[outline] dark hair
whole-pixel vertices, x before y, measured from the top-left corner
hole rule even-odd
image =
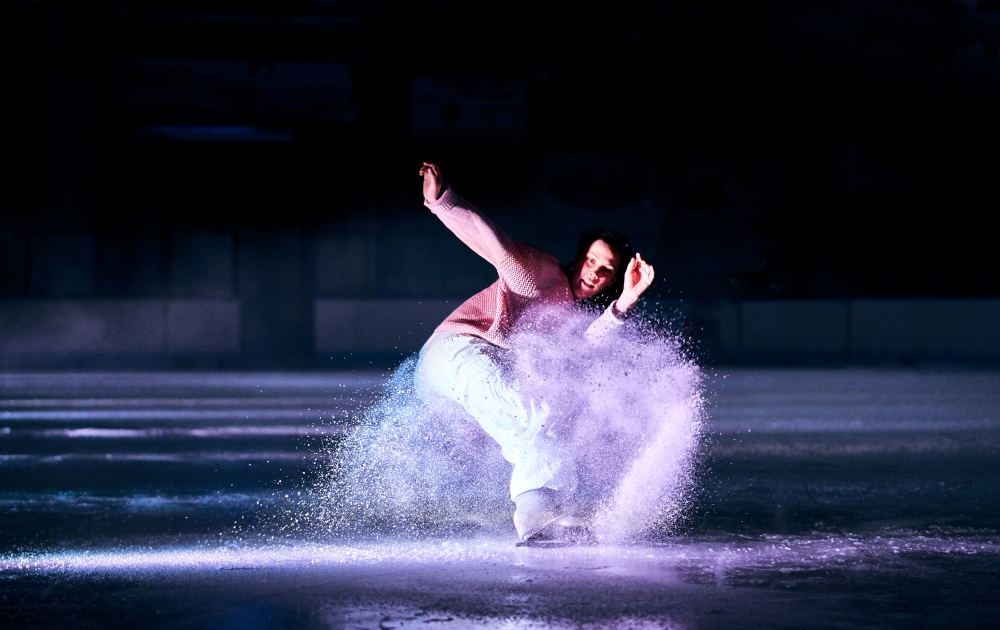
[[[618,253],[620,261],[616,271],[614,281],[600,293],[577,303],[582,307],[603,310],[619,297],[624,286],[624,276],[626,268],[633,255],[633,250],[627,238],[619,232],[602,228],[582,232],[578,244],[577,250],[573,260],[565,268],[566,272],[569,277],[574,265],[588,250],[595,241],[602,240]]]

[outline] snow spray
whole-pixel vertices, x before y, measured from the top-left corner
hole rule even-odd
[[[656,533],[669,533],[685,515],[695,478],[704,410],[702,373],[684,351],[682,338],[650,318],[634,317],[596,342],[583,334],[596,315],[580,309],[538,310],[523,319],[504,354],[506,378],[517,384],[524,405],[545,403],[549,409],[548,425],[576,464],[579,482],[573,500],[577,514],[586,517],[599,541],[625,541]],[[509,529],[514,506],[508,492],[512,466],[501,457],[500,448],[459,405],[450,402],[428,406],[415,395],[413,380],[417,357],[410,357],[392,374],[378,402],[362,412],[353,431],[330,448],[329,467],[319,476],[301,521],[314,531],[329,534],[452,531],[480,528]]]

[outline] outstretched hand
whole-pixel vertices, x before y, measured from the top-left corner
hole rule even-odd
[[[649,287],[655,276],[654,267],[641,258],[637,252],[629,262],[624,275],[624,289],[617,302],[617,310],[622,313],[632,307],[645,290]]]
[[[444,181],[439,166],[434,163],[424,162],[419,173],[424,178],[423,187],[423,194],[427,203],[435,203],[441,196],[443,191]]]

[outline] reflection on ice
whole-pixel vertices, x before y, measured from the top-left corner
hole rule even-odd
[[[63,492],[49,495],[25,494],[18,496],[0,496],[0,512],[11,513],[23,512],[46,513],[54,512],[75,514],[100,512],[105,513],[137,512],[164,513],[181,511],[210,510],[219,508],[249,510],[267,502],[272,494],[222,493],[210,495],[144,495],[138,494],[126,496],[96,496],[89,494]]]
[[[317,436],[338,435],[344,432],[343,427],[278,425],[280,426],[233,426],[184,429],[178,428],[122,429],[98,428],[89,427],[72,429],[26,430],[17,432],[20,436],[33,437],[97,438],[110,439],[129,439],[175,437],[218,438],[256,436]]]
[[[287,461],[298,462],[312,459],[313,455],[295,452],[279,451],[235,452],[196,452],[154,453],[141,452],[135,453],[122,452],[110,453],[68,453],[52,455],[18,454],[0,454],[0,463],[35,464],[48,464],[64,462],[164,462],[187,463],[256,461]]]
[[[419,627],[468,628],[666,628],[703,627],[705,623],[690,623],[692,610],[704,615],[727,609],[728,617],[714,617],[713,627],[769,627],[762,619],[787,620],[789,627],[815,626],[816,600],[804,595],[820,588],[836,597],[914,580],[921,584],[963,566],[978,568],[978,580],[991,579],[982,567],[996,566],[1000,553],[997,541],[974,537],[929,537],[902,531],[897,536],[794,536],[709,542],[680,538],[672,543],[551,549],[515,548],[509,539],[483,537],[413,541],[401,539],[319,544],[286,541],[158,547],[60,550],[48,553],[10,553],[0,556],[0,576],[11,584],[35,578],[58,584],[113,584],[122,579],[150,594],[165,588],[170,602],[180,597],[199,602],[169,623],[151,624],[170,627],[264,627],[270,610],[303,610],[311,622],[300,627],[341,628],[396,628]],[[880,606],[894,606],[892,600],[875,594]],[[211,624],[198,609],[214,611]]]
[[[799,417],[781,418],[777,414],[769,413],[765,419],[748,420],[744,417],[737,420],[727,420],[724,413],[720,412],[712,424],[714,430],[724,433],[754,432],[765,433],[877,433],[963,431],[976,431],[1000,428],[1000,417],[951,418],[947,419],[931,418],[918,419],[919,413],[910,414],[907,418],[886,418],[883,413],[873,418],[871,412],[866,419],[860,414],[845,414],[841,411],[837,415],[823,418],[807,417],[816,414],[798,413]]]
[[[59,373],[55,379],[51,373],[0,373],[0,389],[35,393],[54,392],[63,395],[67,392],[99,392],[103,394],[120,391],[155,390],[159,392],[175,390],[216,393],[221,390],[257,391],[269,394],[275,392],[319,392],[336,394],[340,388],[361,389],[377,387],[382,383],[381,373],[360,371],[325,373],[310,372],[294,373],[186,372],[101,372]]]
[[[1000,542],[976,537],[933,537],[912,533],[893,536],[766,537],[762,539],[711,543],[679,540],[668,544],[583,546],[552,549],[516,548],[509,539],[488,537],[423,541],[403,539],[322,544],[283,541],[255,544],[248,543],[208,544],[193,547],[63,550],[46,553],[8,554],[0,556],[0,571],[59,572],[69,574],[77,572],[193,572],[232,570],[286,570],[350,568],[366,570],[381,567],[406,567],[412,576],[419,576],[422,568],[430,571],[451,564],[450,572],[459,571],[465,565],[481,568],[498,564],[520,571],[509,579],[527,581],[526,572],[552,569],[589,571],[588,575],[616,575],[660,582],[674,582],[678,576],[711,575],[720,585],[731,575],[752,570],[776,570],[782,573],[838,569],[866,564],[885,569],[909,556],[922,560],[934,555],[981,555],[992,561],[1000,560]]]
[[[605,621],[587,622],[550,616],[540,619],[525,617],[466,617],[455,613],[400,606],[374,608],[364,607],[338,608],[324,612],[322,616],[324,627],[360,629],[375,628],[383,630],[412,628],[445,627],[449,630],[619,630],[680,630],[686,626],[665,618],[649,619],[633,616],[625,616]]]
[[[209,409],[196,410],[174,409],[105,409],[93,411],[65,410],[52,410],[4,411],[0,412],[0,421],[46,420],[51,421],[110,420],[186,420],[190,421],[205,420],[264,420],[301,419],[307,417],[320,419],[320,412],[313,413],[303,409],[266,409],[246,407],[242,408],[217,410]],[[332,414],[324,413],[328,419]]]
[[[996,517],[1000,510],[1000,372],[943,373],[851,370],[733,370],[710,398],[706,463],[691,519],[671,538],[643,538],[635,545],[546,549],[515,548],[510,523],[492,528],[472,522],[391,534],[389,525],[362,534],[293,532],[280,528],[288,518],[301,518],[299,498],[322,467],[315,445],[339,440],[348,419],[372,400],[379,377],[336,374],[75,374],[0,375],[0,413],[53,413],[0,422],[0,618],[15,625],[59,627],[75,617],[77,625],[180,628],[493,628],[972,627],[993,628],[1000,613],[1000,537]]]
[[[342,393],[327,394],[307,396],[262,396],[253,392],[245,392],[243,396],[222,398],[216,397],[185,397],[173,396],[169,390],[161,392],[158,397],[121,397],[117,396],[98,398],[93,397],[81,398],[12,398],[0,399],[0,409],[93,409],[116,408],[220,408],[243,407],[251,404],[254,408],[293,407],[300,410],[333,405],[340,407],[362,404],[371,397],[363,391],[347,390],[341,389]]]

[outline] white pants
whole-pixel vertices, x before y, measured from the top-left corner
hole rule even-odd
[[[577,485],[575,465],[572,459],[545,428],[549,407],[545,402],[529,399],[527,409],[522,400],[517,383],[507,383],[495,358],[503,350],[478,337],[440,330],[430,338],[421,349],[415,375],[415,385],[418,394],[424,402],[431,404],[442,397],[461,405],[500,446],[503,457],[514,466],[510,486],[511,498],[524,492],[545,487],[558,491],[565,496],[572,495]]]

